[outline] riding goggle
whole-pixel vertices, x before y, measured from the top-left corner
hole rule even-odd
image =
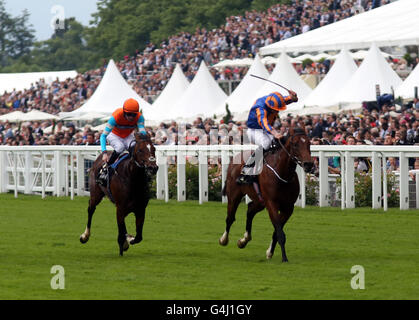
[[[128,117],[136,117],[137,114],[135,113],[131,113],[125,112],[125,115]]]

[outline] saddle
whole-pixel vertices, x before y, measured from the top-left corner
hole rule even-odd
[[[102,166],[100,170],[96,182],[100,185],[104,187],[108,190],[112,203],[113,201],[110,188],[110,182],[112,177],[116,172],[116,170],[120,163],[124,161],[125,159],[129,157],[130,153],[123,153],[118,157],[114,163],[109,166],[105,164]]]

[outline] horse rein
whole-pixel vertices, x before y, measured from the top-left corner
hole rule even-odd
[[[293,162],[301,166],[301,167],[303,166],[301,161],[294,156],[289,153],[288,151],[279,139],[277,139],[281,147],[286,153],[290,158]],[[264,161],[266,165],[275,175],[280,181],[284,183],[288,183],[288,181],[280,177],[279,175],[274,168],[268,164],[264,158]],[[304,135],[304,133],[303,133],[299,133],[293,136]],[[292,149],[292,146],[291,147]]]
[[[303,167],[302,161],[298,159],[298,158],[293,155],[292,156],[285,147],[280,140],[281,139],[277,139],[281,147],[287,154],[293,162]],[[305,133],[298,133],[293,136],[305,135],[303,134]],[[293,147],[294,146],[291,146],[291,150]]]

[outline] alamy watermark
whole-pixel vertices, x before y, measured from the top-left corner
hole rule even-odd
[[[59,289],[61,290],[65,289],[65,271],[63,266],[59,265],[55,265],[51,267],[50,273],[55,275],[51,278],[50,284],[52,289],[55,290]]]
[[[356,274],[352,277],[351,282],[351,288],[355,290],[362,289],[360,290],[364,290],[365,288],[365,270],[363,266],[359,265],[353,265],[351,269],[351,274]]]
[[[54,15],[50,21],[50,25],[53,30],[61,30],[65,29],[65,10],[63,6],[61,5],[55,5],[51,7],[50,13]]]

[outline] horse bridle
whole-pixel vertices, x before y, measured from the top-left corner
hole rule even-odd
[[[293,155],[289,152],[288,151],[285,147],[280,140],[281,139],[277,139],[282,149],[283,150],[284,150],[293,162],[303,167],[303,165],[302,161],[297,158],[297,157]],[[295,137],[301,135],[305,135],[305,133],[298,133],[292,136]],[[293,149],[293,146],[291,143],[291,153]],[[290,135],[290,139],[292,138]]]
[[[129,148],[130,150],[133,146],[134,148],[134,149],[131,153],[130,151],[131,157],[135,165],[139,168],[144,168],[144,165],[141,165],[136,159],[134,155],[135,153],[135,149],[136,141],[134,140],[130,142]],[[151,156],[149,157],[149,161],[154,162],[156,160],[155,157]]]
[[[280,140],[281,139],[276,139],[281,147],[287,154],[293,162],[303,167],[302,161],[298,159],[298,158],[290,153],[285,147]],[[266,165],[275,175],[280,181],[284,183],[288,183],[288,181],[279,176],[279,175],[274,168],[267,163],[265,159],[264,160],[264,161]],[[293,136],[305,135],[305,133],[298,133]],[[293,148],[292,144],[291,146],[291,150]]]

